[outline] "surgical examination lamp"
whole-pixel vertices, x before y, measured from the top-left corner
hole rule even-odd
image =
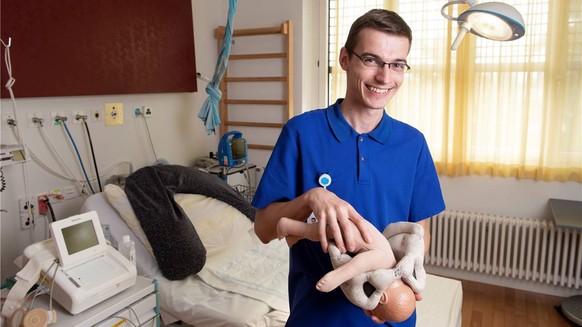
[[[476,4],[476,0],[456,0],[447,2],[441,9],[441,13],[445,18],[458,22],[460,29],[458,34],[451,46],[451,50],[455,50],[467,32],[470,32],[478,36],[493,40],[502,41],[509,41],[521,38],[525,33],[525,26],[524,21],[520,13],[513,7],[507,4],[500,2],[491,2]],[[446,8],[455,4],[468,4],[470,8],[461,13],[458,17],[453,17],[445,13]]]

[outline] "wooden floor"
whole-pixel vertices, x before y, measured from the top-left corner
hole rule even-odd
[[[514,326],[564,327],[576,326],[561,315],[556,307],[560,305],[562,298],[524,291],[468,281],[462,281],[463,291],[462,327],[491,327]]]

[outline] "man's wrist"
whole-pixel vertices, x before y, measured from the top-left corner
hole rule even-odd
[[[327,190],[321,187],[315,187],[311,189],[304,193],[305,197],[305,201],[308,207],[311,208],[313,203],[319,198],[322,193],[326,191]]]

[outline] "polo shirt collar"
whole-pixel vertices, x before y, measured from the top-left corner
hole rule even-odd
[[[330,110],[327,111],[327,116],[328,122],[334,135],[339,142],[341,142],[358,136],[357,132],[349,124],[342,115],[339,104],[344,100],[339,98],[336,103],[331,106]],[[387,142],[392,130],[393,119],[384,112],[379,125],[371,132],[367,134],[376,141],[383,144]]]

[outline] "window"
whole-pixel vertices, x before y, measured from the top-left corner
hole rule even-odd
[[[520,11],[526,23],[526,35],[519,40],[508,42],[500,42],[479,38],[471,34],[466,35],[456,52],[449,48],[458,31],[457,24],[442,17],[440,11],[445,2],[428,0],[386,1],[361,1],[331,0],[329,10],[329,66],[329,85],[330,103],[343,96],[345,88],[345,75],[337,63],[339,50],[345,41],[351,23],[359,16],[371,8],[384,7],[396,11],[407,21],[413,32],[413,40],[408,62],[412,69],[406,73],[404,84],[386,109],[390,115],[419,129],[426,135],[439,174],[453,176],[473,174],[522,178],[551,181],[582,181],[582,58],[582,8],[579,1],[520,0],[506,1]],[[449,6],[451,16],[457,16],[463,5]]]

